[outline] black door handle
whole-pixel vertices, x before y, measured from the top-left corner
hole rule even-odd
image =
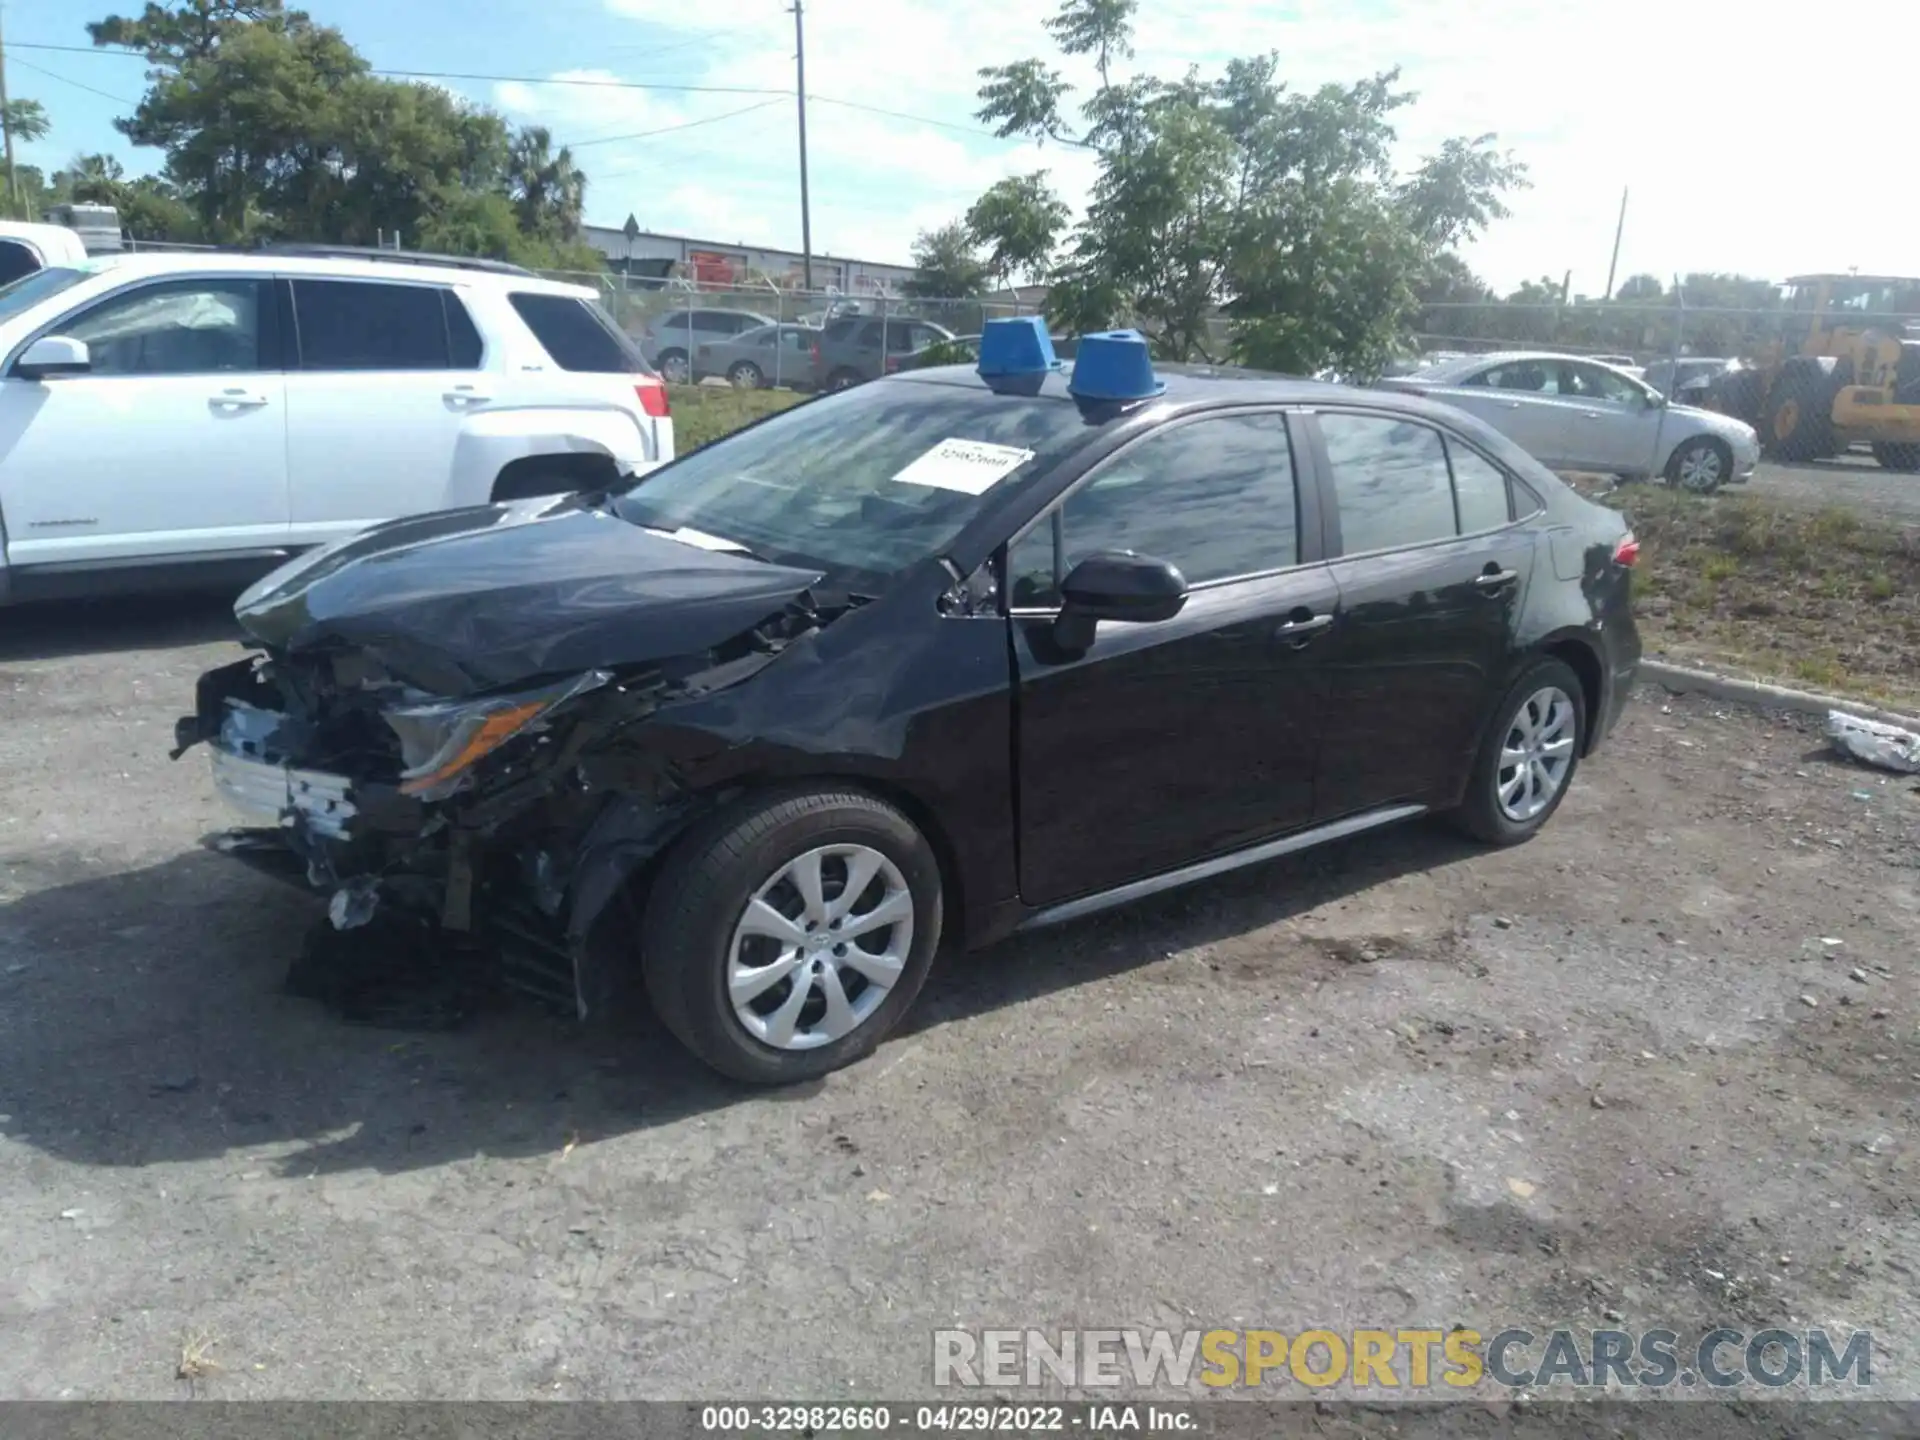
[[[1493,570],[1489,569],[1474,580],[1475,585],[1485,591],[1492,592],[1504,588],[1518,579],[1518,572],[1513,570]]]

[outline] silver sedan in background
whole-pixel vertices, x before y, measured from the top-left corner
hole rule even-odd
[[[1632,480],[1657,476],[1699,494],[1749,480],[1759,459],[1759,442],[1753,428],[1728,416],[1677,404],[1631,374],[1589,358],[1541,352],[1511,352],[1468,357],[1377,382],[1380,388],[1425,395],[1474,414],[1555,470],[1611,474]]]

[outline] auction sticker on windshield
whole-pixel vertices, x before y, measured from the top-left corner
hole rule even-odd
[[[1033,457],[1034,451],[984,442],[948,438],[924,453],[893,477],[896,482],[934,487],[976,496],[983,494],[1007,475]]]

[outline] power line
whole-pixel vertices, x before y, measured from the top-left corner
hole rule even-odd
[[[940,120],[925,116],[854,102],[836,99],[815,93],[808,97],[813,101],[869,113],[997,139],[1001,138],[992,131],[981,127]]]
[[[384,77],[459,80],[538,85],[564,85],[590,88],[656,90],[695,93],[761,95],[785,98],[796,93],[790,89],[693,85],[662,81],[597,79],[574,77],[435,72],[400,69],[374,69],[370,73]],[[811,93],[808,98],[812,101],[964,133],[999,139],[992,130],[972,125]],[[15,41],[8,48],[140,59],[146,58],[132,51]],[[722,32],[700,38],[716,38]]]
[[[735,118],[783,103],[785,96],[777,96],[737,110],[649,130],[618,135],[603,136],[569,143],[566,148],[576,150],[587,146],[645,139],[686,130]]]
[[[101,90],[89,85],[76,81],[15,56],[11,58],[13,64],[26,68],[46,77],[106,99],[130,106],[137,106],[139,102]]]
[[[537,76],[463,72],[436,72],[408,69],[373,68],[367,73],[388,78],[559,85],[606,89],[656,90],[677,92],[774,96],[783,98],[793,93],[789,90],[763,87],[719,86],[561,76]],[[144,61],[146,57],[133,51],[41,43],[15,42],[11,48],[90,55],[111,55]]]

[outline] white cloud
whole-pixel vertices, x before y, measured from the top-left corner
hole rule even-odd
[[[1872,120],[1890,103],[1884,85],[1839,83],[1808,99],[1805,27],[1767,22],[1744,0],[1611,0],[1603,6],[1495,0],[1464,8],[1446,0],[1197,0],[1185,6],[1142,6],[1137,25],[1135,67],[1163,74],[1272,48],[1282,75],[1295,89],[1358,79],[1397,64],[1419,100],[1397,117],[1405,166],[1449,135],[1495,132],[1532,168],[1533,188],[1512,198],[1514,215],[1470,249],[1469,259],[1497,287],[1572,269],[1576,292],[1603,287],[1622,186],[1633,190],[1618,274],[1714,268],[1777,276],[1800,269],[1916,270],[1911,239],[1920,204],[1900,182]],[[1055,0],[1005,0],[965,7],[943,0],[807,0],[809,143],[816,247],[876,259],[905,259],[915,233],[954,216],[999,176],[1047,167],[1070,200],[1082,200],[1093,171],[1082,153],[1002,143],[972,128],[978,67],[1052,51],[1042,25]],[[639,214],[648,225],[697,233],[710,221],[723,238],[793,246],[799,233],[793,110],[779,107],[644,143],[584,150],[596,217]],[[794,80],[792,18],[777,0],[726,8],[725,29],[687,0],[606,0],[610,13],[629,21],[633,74],[700,84],[788,89]],[[540,113],[562,139],[650,128],[739,108],[752,97],[543,88],[495,95],[518,116]],[[1855,0],[1845,30],[1890,55],[1920,36],[1920,9],[1909,0]],[[829,103],[843,100],[948,122],[953,129]],[[1087,66],[1065,63],[1068,75],[1085,85]]]

